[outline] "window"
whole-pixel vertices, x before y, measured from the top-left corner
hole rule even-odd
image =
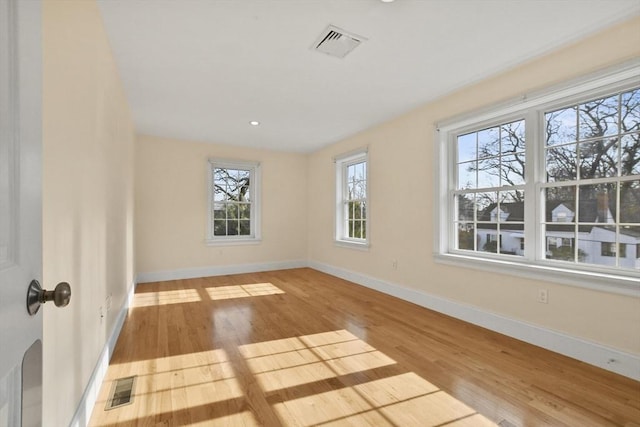
[[[606,274],[619,279],[618,283],[637,289],[638,266],[634,259],[626,257],[626,245],[640,246],[640,77],[640,66],[634,65],[551,91],[535,94],[509,106],[485,111],[439,126],[438,163],[439,175],[436,241],[437,258],[445,262],[458,263],[471,261],[480,268],[489,268],[494,261],[526,275],[526,265],[539,271],[564,271],[566,280],[581,284],[581,272]],[[597,275],[590,274],[588,280],[602,284]]]
[[[367,153],[364,149],[336,158],[336,243],[364,247],[368,246],[368,223],[368,166]]]
[[[523,119],[456,136],[456,155],[457,185],[453,193],[456,201],[457,215],[455,219],[458,235],[456,240],[458,249],[515,255],[520,255],[524,228],[524,206],[525,124]]]
[[[259,164],[254,162],[218,160],[214,159],[209,161],[209,187],[208,242],[213,244],[255,241],[260,240],[259,215],[260,211],[259,196],[259,185],[260,181]]]
[[[617,253],[616,247],[616,243],[612,242],[601,242],[601,256],[615,257]],[[618,255],[622,258],[626,258],[626,244],[620,242],[619,246],[620,250]]]

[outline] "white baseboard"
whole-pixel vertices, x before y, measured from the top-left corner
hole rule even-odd
[[[130,287],[125,301],[119,312],[110,335],[101,353],[73,417],[69,425],[71,427],[87,427],[93,410],[97,400],[100,389],[108,368],[111,357],[128,312],[128,310],[132,302],[137,280]]]
[[[249,273],[307,267],[309,263],[305,260],[286,261],[248,264],[243,264],[224,266],[218,266],[204,267],[153,272],[139,273],[137,283],[144,283],[195,278],[224,275]]]
[[[585,340],[547,329],[531,324],[509,318],[471,306],[415,290],[410,289],[359,273],[310,260],[308,266],[320,271],[402,299],[424,307],[462,320],[523,341],[633,379],[640,381],[640,357]]]

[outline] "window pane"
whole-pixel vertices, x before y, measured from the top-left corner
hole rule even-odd
[[[362,233],[362,238],[365,239],[367,238],[366,229],[366,220],[362,220],[364,221],[361,221]]]
[[[233,203],[227,203],[226,208],[227,214],[227,218],[230,219],[238,219],[239,217],[239,207],[237,204]]]
[[[222,236],[227,235],[226,228],[226,221],[224,220],[214,220],[214,235],[218,236]]]
[[[458,162],[462,162],[476,159],[476,133],[472,133],[470,134],[462,135],[457,138],[457,150]]]
[[[474,221],[474,210],[475,194],[471,193],[471,194],[456,195],[456,200],[457,208],[458,212],[457,219],[461,221]]]
[[[464,189],[477,188],[476,179],[476,161],[472,162],[462,163],[458,165],[458,189]]]
[[[503,125],[500,129],[501,133],[501,154],[518,153],[524,153],[525,149],[525,124],[524,120],[514,122]]]
[[[500,253],[507,255],[515,255],[520,256],[524,255],[524,224],[511,224],[507,223],[500,226],[501,245],[500,248]]]
[[[500,167],[500,157],[492,157],[490,158],[485,158],[478,161],[478,188],[498,187],[499,183],[501,170]]]
[[[500,154],[500,135],[498,127],[494,127],[477,132],[478,144],[478,158],[482,158],[491,156],[495,156]]]
[[[577,170],[577,162],[576,143],[568,145],[550,148],[547,150],[546,157],[546,162],[547,182],[553,182],[577,179],[576,178]]]
[[[352,220],[349,220],[348,223],[348,237],[353,237],[354,235],[354,224]]]
[[[364,202],[361,202],[361,218],[365,219],[367,218],[366,205],[366,201],[362,201]]]
[[[615,267],[617,263],[616,255],[617,247],[615,243],[616,237],[616,226],[601,227],[581,226],[578,238],[578,247],[582,255],[578,261],[583,263]]]
[[[358,180],[354,183],[353,192],[353,198],[356,199],[364,199],[366,196],[366,190],[365,181],[359,180]]]
[[[361,219],[361,209],[360,202],[352,202],[353,214],[353,218],[356,219]]]
[[[475,202],[476,208],[476,213],[477,221],[483,221],[487,222],[491,221],[491,214],[494,209],[496,209],[497,201],[497,193],[493,192],[487,193],[477,193]]]
[[[238,221],[236,220],[228,220],[227,223],[227,235],[238,235]]]
[[[621,112],[622,132],[635,131],[640,130],[640,88],[635,90],[622,94],[621,101]]]
[[[631,268],[640,269],[640,226],[622,226],[620,229],[619,241],[625,243],[626,247],[626,252],[624,257],[621,256],[619,260],[619,266],[625,268]]]
[[[603,139],[593,142],[583,143],[579,144],[580,166],[580,178],[584,179],[617,176],[618,152],[618,138]]]
[[[616,209],[616,183],[608,183],[606,184],[583,185],[579,186],[579,207],[578,218],[580,223],[615,223],[615,218],[614,214]]]
[[[354,208],[355,210],[355,202],[348,202],[347,205],[347,219],[350,220],[354,219],[355,215]]]
[[[240,228],[239,229],[239,234],[242,235],[249,235],[251,234],[250,225],[250,221],[246,220],[240,220],[239,223]]]
[[[250,219],[251,209],[251,205],[247,204],[242,204],[240,205],[239,206],[240,214],[239,218],[242,219]]]
[[[355,165],[349,165],[348,167],[347,165],[346,171],[347,183],[351,183],[355,181]]]
[[[523,153],[519,155],[511,156],[503,156],[501,164],[501,185],[520,185],[525,183],[525,158]]]
[[[545,227],[545,255],[546,259],[568,261],[575,262],[575,243],[576,239],[575,230],[575,226],[571,225],[565,225],[547,224]]]
[[[577,124],[577,115],[575,106],[570,108],[563,109],[548,113],[545,114],[546,142],[548,146],[553,145],[576,141],[577,136],[577,132],[576,128]]]
[[[215,203],[214,206],[214,219],[226,219],[226,211],[225,204],[221,203]]]
[[[240,190],[241,184],[239,175],[241,171],[234,169],[227,169],[229,176],[227,180],[228,190],[228,196],[231,200],[238,201],[240,198]]]
[[[524,221],[524,191],[516,190],[511,191],[501,191],[498,195],[500,202],[499,209],[500,207],[500,222],[520,222]]]
[[[359,163],[355,165],[356,167],[356,180],[363,181],[365,178],[365,172],[364,165],[363,163]]]
[[[618,130],[617,119],[618,121],[618,95],[593,101],[579,105],[579,139],[582,140],[594,137],[617,134]]]
[[[362,225],[361,221],[357,220],[355,220],[354,222],[353,220],[354,226],[353,235],[352,237],[356,238],[360,238],[362,237],[361,233]]]
[[[214,201],[225,201],[228,199],[227,195],[227,191],[226,182],[224,181],[216,181],[214,184]]]
[[[620,223],[640,223],[640,180],[635,180],[633,181],[628,181],[620,183]]]
[[[639,132],[634,134],[626,135],[622,137],[622,144],[621,148],[622,154],[621,175],[625,175],[640,174],[640,136]]]
[[[248,198],[250,187],[250,180],[249,171],[241,171],[241,173],[247,172],[240,178],[240,181],[238,183],[238,201],[247,201],[250,199]]]
[[[575,202],[576,194],[576,186],[565,186],[563,187],[546,188],[544,191],[545,209],[545,217],[547,222],[560,223],[573,222],[575,219],[576,206]]]
[[[478,224],[478,249],[484,252],[497,253],[499,245],[497,230],[494,228],[497,226],[490,224]],[[493,226],[493,229],[489,228]]]
[[[468,250],[474,250],[475,229],[473,223],[459,223],[457,229],[458,236],[457,241],[457,249]]]

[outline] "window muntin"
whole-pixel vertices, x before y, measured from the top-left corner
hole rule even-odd
[[[440,230],[436,232],[439,254],[471,255],[481,260],[500,259],[518,264],[561,269],[567,273],[586,271],[611,274],[617,277],[636,277],[640,264],[632,252],[640,247],[640,189],[640,94],[637,73],[625,69],[614,77],[607,76],[599,86],[595,78],[571,88],[540,94],[525,100],[519,109],[515,104],[498,110],[481,112],[477,117],[478,127],[474,126],[472,116],[440,128],[441,136],[439,163],[446,185],[440,185],[440,197],[448,190],[448,204],[438,209]],[[527,146],[522,150],[525,162],[522,168],[524,181],[511,184],[497,166],[510,152],[483,156],[487,131],[495,132],[505,123],[512,123],[520,115],[526,125]],[[522,198],[526,203],[520,230],[507,228],[510,220],[501,221],[508,212],[499,205],[508,206],[500,194],[511,190],[523,191]],[[612,241],[625,247],[604,262],[597,247],[599,262],[590,259],[585,246],[589,229],[598,229],[591,237],[601,242]],[[493,159],[491,188],[483,187],[479,173],[484,157]],[[491,246],[484,249],[486,241],[501,241],[486,237],[488,224],[502,240],[496,250]],[[502,248],[511,237],[519,242],[519,257],[507,257],[512,251]],[[610,221],[604,224],[593,219],[584,220],[579,212],[582,201],[582,214]],[[477,215],[490,205],[493,215]],[[596,194],[607,188],[608,200]],[[612,206],[609,210],[602,208],[608,203]],[[582,94],[575,87],[585,88]],[[500,122],[495,117],[507,117]],[[607,93],[606,84],[613,88]],[[559,99],[576,99],[568,102]]]
[[[367,154],[364,150],[336,159],[336,186],[337,192],[336,229],[336,241],[344,243],[352,243],[358,245],[368,245],[368,167]]]
[[[258,163],[236,161],[210,160],[209,223],[208,242],[224,242],[250,240],[259,240],[258,216],[259,212],[258,197],[259,180]]]

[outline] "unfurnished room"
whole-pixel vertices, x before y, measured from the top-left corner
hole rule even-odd
[[[640,1],[625,0],[0,0],[0,427],[219,426],[531,427],[640,426]]]

